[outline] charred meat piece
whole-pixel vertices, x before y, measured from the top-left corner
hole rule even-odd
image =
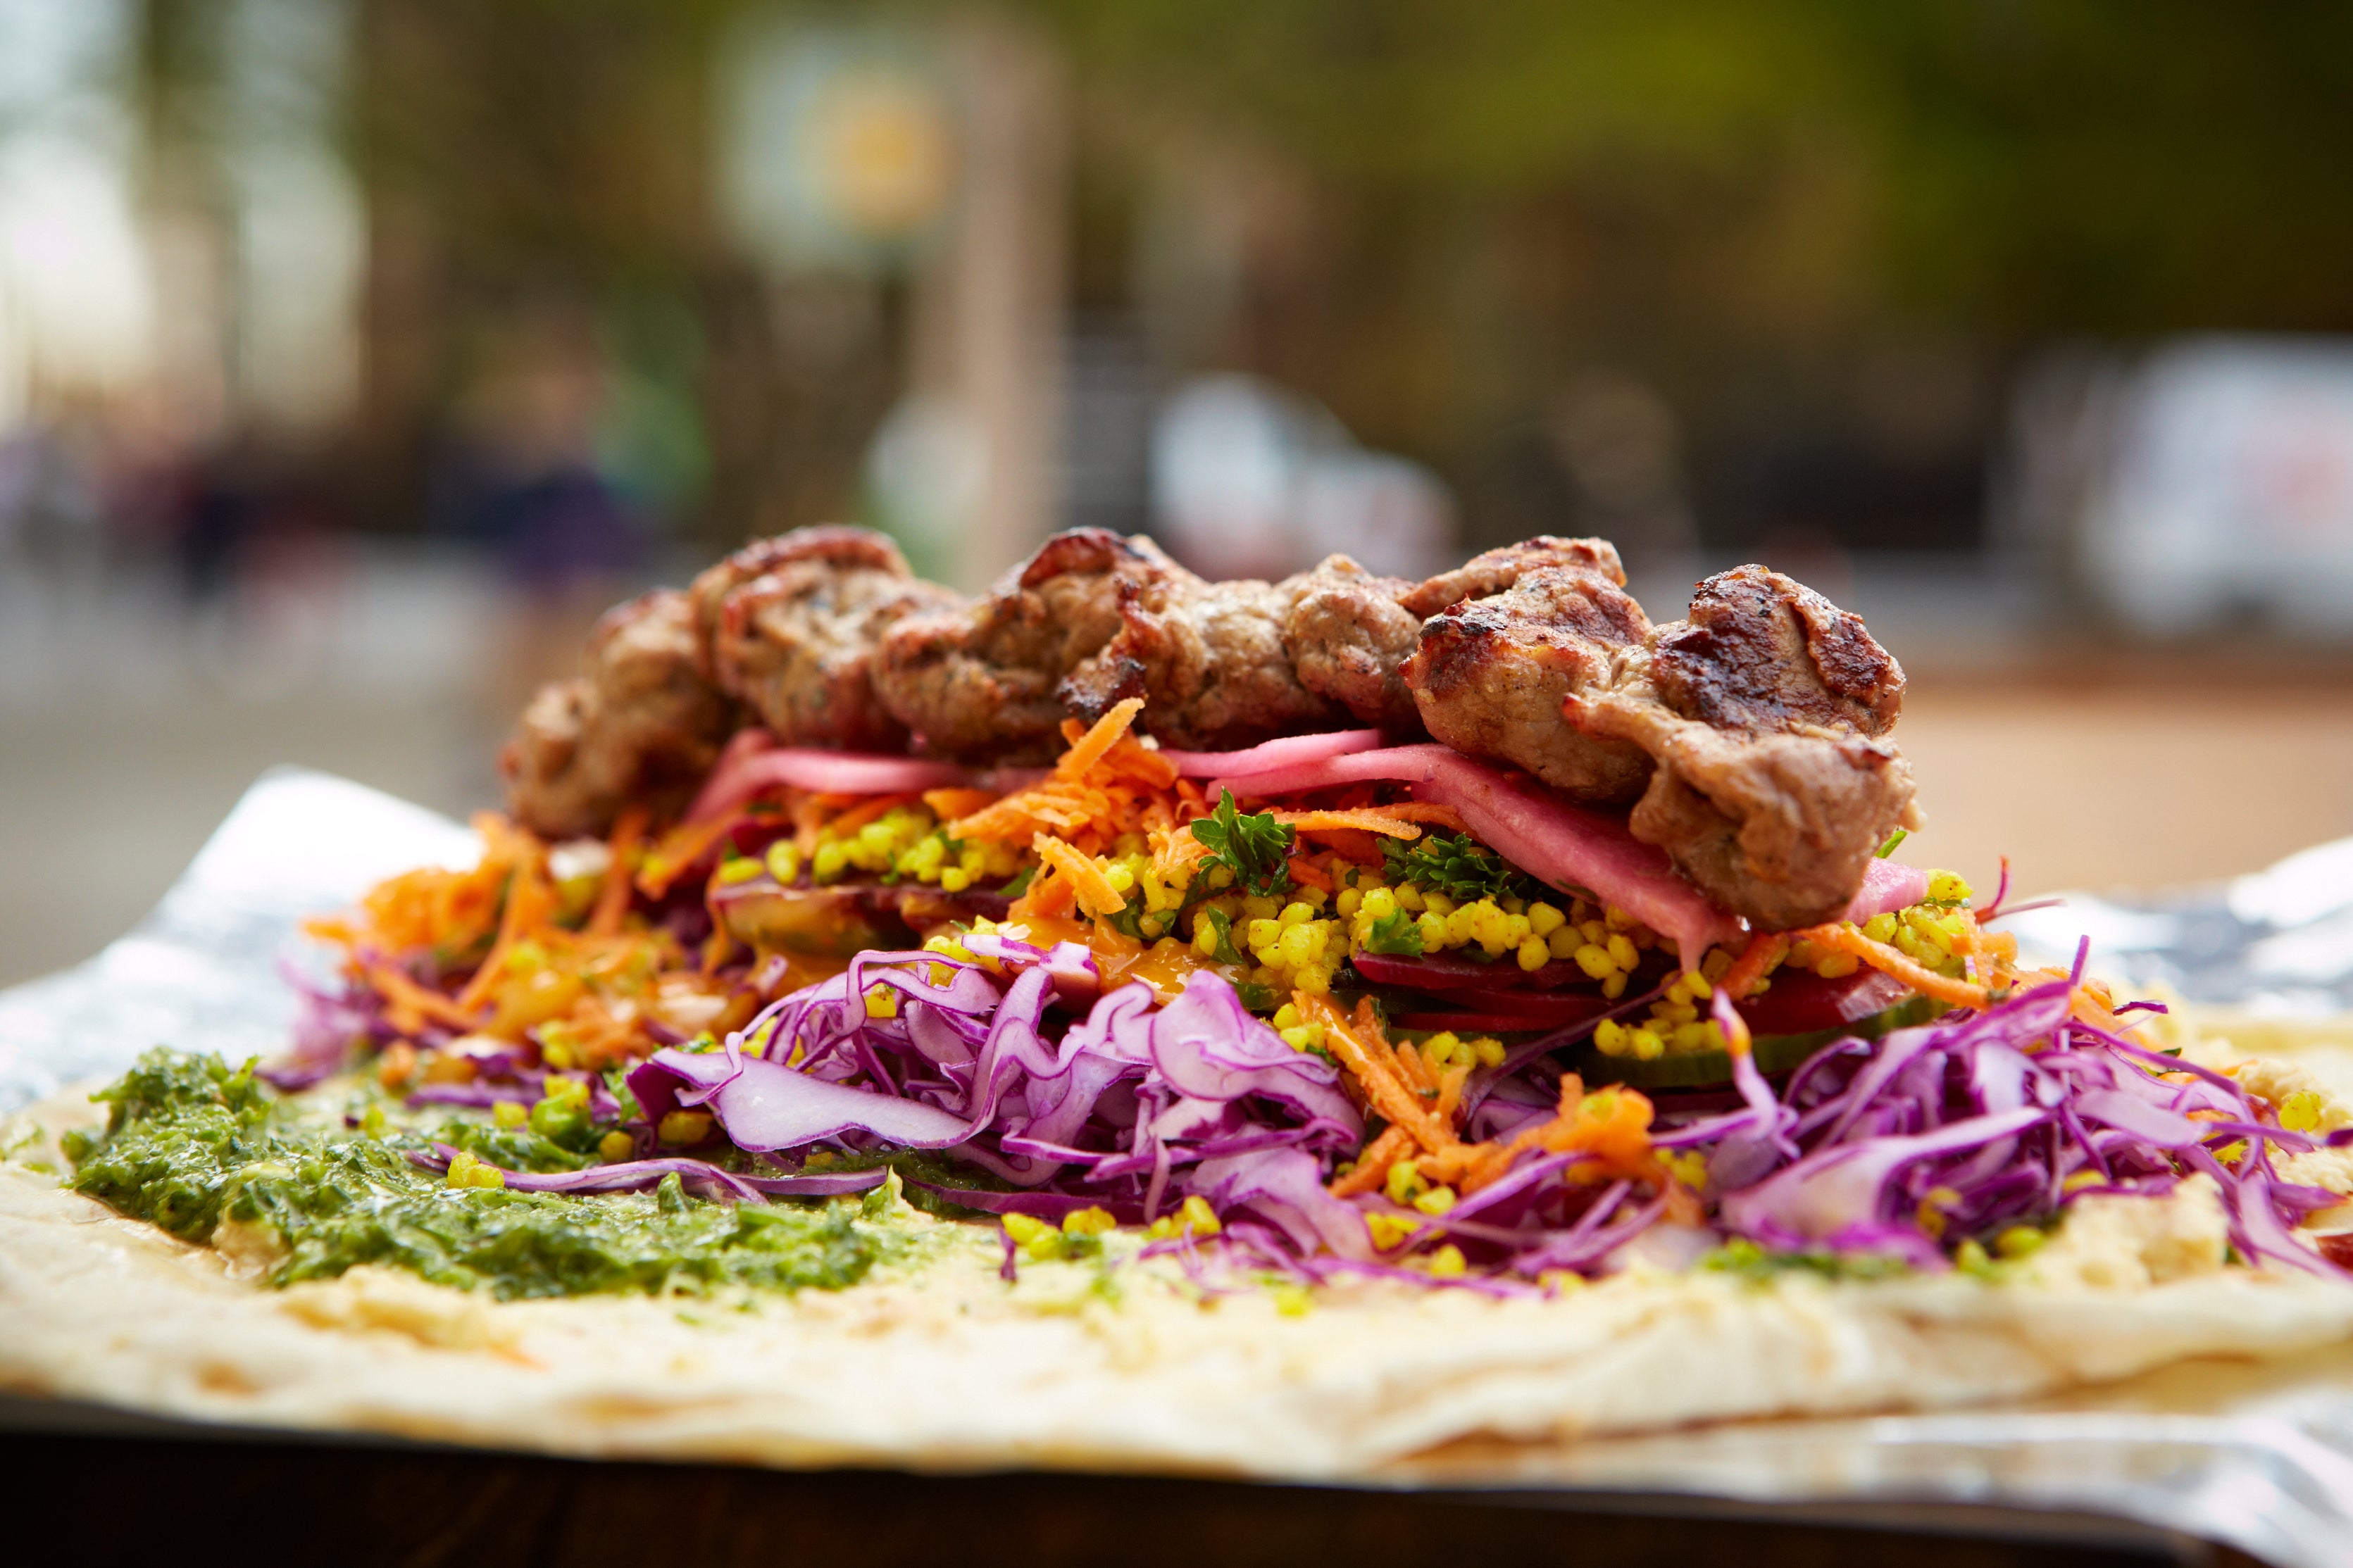
[[[1402,595],[1400,602],[1409,612],[1425,619],[1463,601],[1491,597],[1512,588],[1524,573],[1551,567],[1594,572],[1622,590],[1626,579],[1619,553],[1609,542],[1597,538],[1574,539],[1545,535],[1486,552],[1456,569],[1430,578]]]
[[[844,573],[865,571],[910,581],[913,574],[896,544],[884,535],[866,529],[838,525],[798,528],[779,535],[753,541],[698,575],[691,587],[697,623],[706,653],[716,640],[724,602],[732,592],[757,578],[795,564],[816,563]]]
[[[911,617],[884,635],[873,675],[883,705],[930,752],[965,759],[1046,760],[1056,744],[1064,710],[1060,684],[1083,665],[1102,666],[1101,654],[1125,628],[1122,607],[1132,601],[1145,616],[1165,606],[1185,574],[1146,541],[1126,541],[1104,530],[1086,529],[1058,534],[964,612]],[[1103,668],[1093,673],[1100,685],[1116,687],[1124,672]]]
[[[914,579],[896,547],[881,535],[850,528],[814,528],[755,542],[698,577],[693,592],[713,679],[723,690],[744,701],[780,743],[870,751],[902,751],[908,735],[874,696],[871,677],[872,655],[883,632],[907,616],[952,609],[960,600],[951,590]]]
[[[876,688],[886,708],[932,752],[969,760],[1046,760],[1057,747],[1063,717],[1092,721],[1129,696],[1148,700],[1140,726],[1174,746],[1217,748],[1246,745],[1280,734],[1329,726],[1338,715],[1297,680],[1280,636],[1288,604],[1274,586],[1260,582],[1206,583],[1172,561],[1145,538],[1126,539],[1097,528],[1058,533],[969,609],[956,615],[912,616],[885,635],[876,667]]]
[[[1609,690],[1572,700],[1570,717],[1585,733],[1632,742],[1657,762],[1656,770],[1630,822],[1636,837],[1659,846],[1713,900],[1766,930],[1793,929],[1833,919],[1852,899],[1870,857],[1896,827],[1918,825],[1912,771],[1885,735],[1899,715],[1904,679],[1900,668],[1854,618],[1778,573],[1746,565],[1701,584],[1690,620],[1658,626],[1646,647],[1623,659]]]
[[[1404,580],[1374,575],[1346,555],[1334,554],[1310,571],[1276,585],[1291,603],[1282,628],[1282,640],[1300,684],[1311,692],[1343,706],[1362,723],[1408,733],[1421,729],[1419,712],[1399,670],[1419,645],[1423,617],[1404,607],[1403,601],[1417,586]]]
[[[1430,734],[1456,750],[1515,764],[1577,800],[1595,805],[1624,805],[1641,795],[1652,766],[1641,748],[1622,737],[1582,731],[1564,713],[1567,704],[1609,689],[1621,655],[1641,647],[1651,627],[1641,607],[1622,591],[1622,574],[1582,566],[1545,566],[1521,571],[1510,587],[1490,596],[1460,601],[1429,619],[1421,630],[1418,649],[1401,671]],[[1615,552],[1600,543],[1609,567],[1616,567]]]
[[[1908,763],[1887,741],[1827,731],[1749,734],[1672,718],[1654,709],[1654,723],[1641,726],[1658,767],[1629,822],[1635,837],[1664,848],[1680,869],[1716,903],[1765,930],[1793,930],[1837,918],[1857,892],[1872,854],[1897,826],[1917,825],[1914,781]]]
[[[1822,595],[1779,574],[1752,563],[1710,577],[1698,585],[1683,625],[1661,628],[1652,657],[1652,678],[1660,698],[1681,715],[1722,727],[1757,732],[1807,724],[1848,730],[1874,738],[1888,731],[1900,713],[1905,678],[1895,660],[1871,637],[1860,617],[1838,608]]]
[[[1279,586],[1252,579],[1206,584],[1178,599],[1166,622],[1179,656],[1164,666],[1149,667],[1142,691],[1148,704],[1140,722],[1171,746],[1214,751],[1241,748],[1279,736],[1334,727],[1344,721],[1343,711],[1302,683],[1283,639],[1291,597]],[[1083,718],[1096,718],[1108,704],[1073,704]]]
[[[681,809],[703,780],[736,721],[735,707],[703,675],[692,603],[686,594],[666,589],[631,600],[607,613],[589,640],[585,675],[544,687],[527,706],[501,759],[515,818],[535,832],[553,838],[605,833],[624,806],[640,803],[661,817]]]

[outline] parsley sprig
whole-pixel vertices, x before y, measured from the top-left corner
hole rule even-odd
[[[1433,832],[1409,845],[1396,838],[1383,838],[1386,879],[1392,884],[1406,882],[1439,891],[1457,903],[1531,894],[1527,877],[1466,835],[1450,836]]]
[[[1270,812],[1245,816],[1238,813],[1231,790],[1221,790],[1219,803],[1210,816],[1195,820],[1189,826],[1195,838],[1209,851],[1210,863],[1226,867],[1232,874],[1236,886],[1250,896],[1274,897],[1290,884],[1286,859],[1294,837],[1291,826],[1276,822]]]
[[[1424,953],[1424,942],[1415,917],[1402,909],[1373,921],[1364,944],[1366,950],[1377,954],[1389,954],[1419,957]]]

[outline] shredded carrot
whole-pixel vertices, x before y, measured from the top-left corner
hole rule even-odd
[[[1434,1152],[1460,1143],[1451,1129],[1438,1121],[1400,1075],[1395,1054],[1380,1043],[1377,1033],[1368,1039],[1359,1035],[1327,996],[1294,992],[1293,1001],[1304,1021],[1324,1026],[1326,1045],[1356,1076],[1373,1109],[1395,1126],[1402,1128],[1425,1150]]]
[[[1127,733],[1142,700],[1132,699],[1117,705],[1091,729],[1082,730],[1074,720],[1063,726],[1071,748],[1044,780],[946,824],[944,831],[955,839],[1029,845],[1040,832],[1060,839],[1087,856],[1103,854],[1120,838],[1133,835],[1149,839],[1155,829],[1168,829],[1200,814],[1198,792],[1183,789],[1176,778],[1174,763]]]
[[[1785,956],[1793,941],[1791,933],[1757,932],[1718,984],[1736,1000],[1745,998],[1777,962]]]
[[[742,820],[744,812],[730,812],[702,822],[681,824],[663,835],[645,858],[636,881],[639,890],[650,899],[661,899],[670,888]]]
[[[1564,1077],[1557,1112],[1551,1121],[1523,1131],[1508,1142],[1480,1145],[1459,1179],[1461,1192],[1472,1193],[1504,1175],[1523,1151],[1538,1148],[1553,1153],[1573,1153],[1581,1157],[1577,1169],[1591,1169],[1607,1175],[1644,1180],[1670,1194],[1671,1208],[1679,1184],[1674,1183],[1651,1147],[1649,1131],[1655,1112],[1649,1099],[1636,1091],[1612,1087],[1588,1096],[1577,1074]],[[1696,1209],[1686,1192],[1683,1207],[1687,1213]]]
[[[1403,801],[1366,807],[1351,806],[1340,808],[1347,810],[1367,809],[1401,821],[1443,828],[1459,833],[1469,831],[1467,824],[1454,808],[1435,802]]]
[[[1330,1190],[1334,1195],[1345,1198],[1380,1188],[1397,1161],[1408,1157],[1415,1146],[1412,1135],[1405,1128],[1393,1124],[1386,1129],[1360,1153],[1352,1170],[1334,1183]]]
[[[1327,893],[1334,892],[1335,885],[1331,877],[1303,855],[1292,857],[1287,862],[1287,872],[1294,882],[1317,889]]]
[[[383,880],[362,898],[357,921],[347,915],[306,922],[306,930],[315,936],[354,949],[364,944],[395,953],[427,947],[452,963],[491,937],[498,923],[501,899],[515,867],[528,854],[537,852],[537,841],[496,814],[482,813],[472,823],[484,843],[484,852],[474,866],[460,872],[427,867]]]
[[[1090,729],[1072,736],[1076,721],[1065,721],[1064,735],[1071,742],[1068,751],[1054,763],[1054,776],[1068,780],[1082,778],[1128,731],[1145,705],[1143,698],[1130,698],[1118,702]],[[1166,763],[1170,781],[1176,776],[1174,763]]]
[[[997,796],[989,791],[959,787],[945,787],[923,792],[921,798],[941,821],[953,821],[972,815],[993,802]]]
[[[472,1013],[438,993],[428,989],[389,963],[371,963],[359,966],[370,984],[387,1003],[387,1020],[400,1034],[416,1034],[429,1019],[466,1032],[478,1028],[481,1021]]]
[[[1066,877],[1041,875],[1032,885],[1028,895],[1010,906],[1009,912],[1017,916],[1052,917],[1066,915],[1076,906],[1075,887]]]
[[[1155,867],[1166,879],[1170,871],[1182,868],[1206,858],[1210,853],[1208,846],[1202,843],[1188,831],[1172,835],[1166,850],[1166,865],[1164,868],[1160,857],[1155,855]]]
[[[1097,919],[1120,912],[1127,904],[1124,896],[1112,885],[1101,866],[1092,858],[1063,840],[1040,832],[1033,840],[1032,847],[1043,863],[1055,868],[1070,885],[1079,904]]]
[[[1421,837],[1421,828],[1405,816],[1384,807],[1343,810],[1276,811],[1270,814],[1275,822],[1292,826],[1295,832],[1309,833],[1332,829],[1355,829],[1411,840]]]
[[[2146,1017],[2128,1020],[2118,1017],[2113,1010],[2113,999],[2104,987],[2088,982],[2073,987],[2071,999],[2071,1016],[2080,1022],[2113,1034],[2122,1034],[2138,1027],[2146,1021]]]
[[[1945,976],[1912,960],[1894,948],[1872,940],[1852,923],[1835,922],[1792,934],[1849,953],[1921,993],[1956,1005],[1982,1009],[1991,1005],[1989,987]]]
[[[1362,830],[1331,828],[1311,830],[1316,840],[1335,854],[1358,867],[1378,869],[1385,865],[1381,836]]]
[[[622,813],[617,822],[608,847],[609,858],[592,913],[586,928],[588,935],[608,936],[619,933],[628,906],[632,886],[632,864],[642,844],[649,822],[648,812],[642,807],[631,807]]]
[[[546,884],[543,856],[533,854],[518,867],[509,886],[498,935],[490,952],[456,999],[459,1006],[470,1011],[487,1000],[518,943],[548,923],[557,905],[553,890]]]
[[[1325,1046],[1354,1077],[1370,1109],[1390,1124],[1361,1152],[1354,1168],[1329,1189],[1340,1197],[1377,1190],[1398,1163],[1410,1158],[1426,1181],[1455,1184],[1465,1195],[1502,1177],[1524,1152],[1535,1149],[1579,1156],[1570,1170],[1646,1181],[1666,1195],[1671,1214],[1686,1223],[1698,1217],[1697,1199],[1673,1178],[1650,1143],[1654,1108],[1645,1095],[1614,1086],[1588,1098],[1576,1074],[1565,1077],[1556,1116],[1507,1140],[1466,1144],[1454,1129],[1471,1068],[1466,1062],[1438,1070],[1410,1043],[1388,1044],[1370,998],[1361,1001],[1353,1018],[1345,1018],[1327,997],[1295,991],[1291,1001],[1303,1020],[1323,1026]]]
[[[797,851],[805,861],[816,852],[822,833],[831,819],[843,810],[857,804],[860,797],[834,794],[818,794],[790,797],[789,813],[795,827],[794,844]]]
[[[891,811],[918,801],[921,795],[910,793],[875,796],[840,812],[825,824],[825,829],[839,837],[844,837],[885,816]]]

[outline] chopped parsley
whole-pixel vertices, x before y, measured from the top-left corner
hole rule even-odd
[[[1433,832],[1409,844],[1391,837],[1382,840],[1386,876],[1391,885],[1409,882],[1441,893],[1457,903],[1472,902],[1483,898],[1526,897],[1535,890],[1525,874],[1465,834],[1452,836]]]
[[[1210,816],[1195,820],[1189,826],[1194,837],[1209,853],[1209,863],[1225,867],[1233,876],[1235,885],[1249,896],[1275,897],[1290,883],[1286,859],[1294,837],[1291,826],[1276,822],[1270,812],[1245,816],[1238,813],[1231,790],[1221,790],[1219,803]]]
[[[1424,953],[1424,943],[1416,917],[1399,909],[1373,921],[1364,942],[1365,949],[1376,953],[1419,957]]]
[[[1876,858],[1884,859],[1890,858],[1908,837],[1908,829],[1897,828],[1879,847],[1874,854]]]
[[[1235,947],[1231,940],[1231,920],[1224,910],[1211,907],[1202,909],[1197,917],[1198,921],[1207,922],[1215,934],[1215,944],[1210,955],[1216,962],[1246,966],[1250,963]]]

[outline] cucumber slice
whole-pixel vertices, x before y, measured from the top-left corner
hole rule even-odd
[[[1604,1055],[1588,1039],[1566,1052],[1566,1065],[1590,1087],[1615,1082],[1637,1089],[1715,1088],[1732,1081],[1731,1059],[1727,1052],[1716,1051],[1666,1056],[1649,1061]],[[1771,1075],[1792,1070],[1822,1047],[1848,1037],[1875,1038],[1892,1030],[1931,1021],[1947,1009],[1931,997],[1915,995],[1883,1011],[1840,1027],[1795,1035],[1757,1037],[1752,1043],[1752,1053],[1761,1073]]]

